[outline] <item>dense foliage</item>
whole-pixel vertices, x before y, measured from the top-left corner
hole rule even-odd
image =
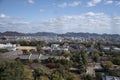
[[[32,80],[33,79],[32,74],[33,73],[29,70],[31,69],[29,69],[23,65],[20,61],[15,61],[4,58],[1,58],[0,65],[0,80]]]

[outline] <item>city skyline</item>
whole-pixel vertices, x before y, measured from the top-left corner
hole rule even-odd
[[[120,34],[119,32],[120,30],[120,1],[118,0],[85,0],[87,1],[81,0],[38,0],[0,0],[0,32],[10,31],[14,31],[26,33],[43,32],[53,32],[57,33],[76,32],[82,32],[97,33],[101,34],[105,33],[112,34]]]

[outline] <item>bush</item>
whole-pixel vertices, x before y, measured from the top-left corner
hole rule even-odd
[[[34,61],[32,62],[37,63],[41,63],[41,60],[39,59],[34,59]]]
[[[56,64],[54,63],[47,63],[49,64],[45,65],[51,69],[56,67]]]
[[[94,80],[92,76],[90,75],[86,75],[85,80]]]

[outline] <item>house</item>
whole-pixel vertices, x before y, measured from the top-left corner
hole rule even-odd
[[[106,46],[102,47],[103,50],[108,51],[111,49],[109,46]]]
[[[42,47],[43,50],[48,51],[68,51],[69,46],[64,46],[66,45],[61,46],[58,44],[53,44],[50,46],[46,46]]]
[[[1,54],[1,56],[10,57],[17,56],[18,55],[22,55],[23,53],[24,52],[20,50],[16,50],[16,51],[7,52],[3,54]]]
[[[113,51],[115,51],[120,52],[120,48],[113,46]]]
[[[15,51],[16,49],[16,44],[6,43],[8,44],[0,44],[0,49],[6,49]]]
[[[106,77],[102,79],[104,80],[120,80],[120,77],[110,76],[104,76]]]

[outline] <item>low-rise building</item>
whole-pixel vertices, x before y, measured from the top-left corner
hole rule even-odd
[[[110,76],[106,76],[106,77],[102,79],[104,80],[120,80],[120,77]]]
[[[8,44],[0,44],[0,49],[3,49],[14,50],[15,52],[16,48],[16,44],[6,43]]]

